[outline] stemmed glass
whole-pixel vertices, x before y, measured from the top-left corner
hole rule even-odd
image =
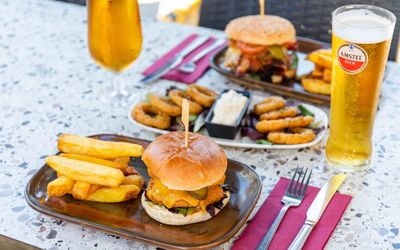
[[[121,72],[136,60],[140,53],[142,45],[142,39],[141,24],[138,4],[137,0],[87,0],[88,28],[88,42],[90,54],[97,64],[112,72],[110,84],[101,94],[100,100],[117,106],[119,105],[123,106],[127,105],[130,94],[126,89],[125,85],[122,80],[117,79]]]

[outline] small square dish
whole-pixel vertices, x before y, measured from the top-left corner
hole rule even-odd
[[[242,119],[246,114],[249,106],[252,100],[252,94],[247,91],[241,91],[237,90],[225,89],[219,96],[211,108],[206,118],[205,123],[206,128],[208,133],[211,137],[217,138],[230,139],[235,139],[236,135],[240,128]],[[213,122],[214,114],[216,107],[222,96],[228,93],[229,91],[233,91],[243,96],[247,97],[247,100],[244,106],[240,112],[239,116],[238,116],[234,125],[230,125]]]
[[[228,164],[225,183],[229,185],[231,196],[229,203],[218,215],[208,221],[182,226],[174,226],[164,225],[154,220],[145,212],[139,199],[134,199],[118,203],[104,203],[76,200],[69,194],[59,197],[47,198],[47,184],[56,178],[56,172],[47,165],[42,166],[27,184],[25,195],[28,204],[34,209],[42,213],[75,223],[92,227],[109,232],[119,234],[132,239],[138,240],[167,249],[209,249],[224,243],[232,238],[244,224],[256,204],[261,192],[262,183],[256,172],[250,167],[242,163],[228,159]],[[92,136],[92,138],[108,141],[127,142],[141,145],[147,147],[151,141],[110,134]],[[139,157],[131,160],[130,165],[134,165],[136,169],[148,184],[149,178],[146,165]]]

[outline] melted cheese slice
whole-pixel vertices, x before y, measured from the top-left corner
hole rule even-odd
[[[176,201],[183,200],[185,201],[189,204],[194,207],[197,207],[199,204],[199,200],[198,200],[194,198],[185,191],[179,190],[172,190],[163,185],[158,179],[154,178],[153,183],[154,187],[152,188],[152,192],[147,192],[147,195],[151,196],[156,200],[160,201],[168,208],[172,208]]]

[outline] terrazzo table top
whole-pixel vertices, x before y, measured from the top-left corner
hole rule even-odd
[[[86,45],[86,12],[84,7],[46,0],[0,0],[0,180],[0,234],[41,248],[52,249],[152,249],[152,247],[133,240],[60,220],[40,214],[28,207],[24,197],[24,187],[38,168],[42,166],[45,156],[56,152],[56,140],[59,133],[74,133],[85,135],[104,133],[115,133],[152,140],[156,135],[142,130],[129,123],[126,108],[115,108],[97,101],[98,92],[108,84],[107,73],[96,65],[89,56]],[[339,191],[355,196],[327,245],[326,249],[400,249],[400,178],[399,130],[400,118],[400,65],[389,63],[389,75],[382,87],[382,95],[374,129],[374,155],[371,168],[366,172],[349,176]],[[262,178],[264,187],[255,212],[265,199],[280,176],[290,176],[297,165],[314,167],[313,185],[322,186],[333,172],[325,167],[323,159],[325,141],[309,149],[295,150],[259,150],[224,148],[229,157],[253,165]],[[141,71],[179,41],[194,32],[222,37],[222,32],[199,28],[145,21],[143,25],[144,39],[144,48],[137,62],[122,76],[125,81],[135,87],[135,92],[144,94],[153,88],[170,86],[172,82],[160,81],[156,84],[144,86],[137,83]],[[239,88],[215,72],[210,71],[198,82],[218,90],[231,87]],[[227,249],[232,245],[232,240],[220,247]]]

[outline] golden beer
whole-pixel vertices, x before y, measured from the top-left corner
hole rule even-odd
[[[326,156],[329,164],[344,171],[355,171],[360,170],[369,165],[371,156],[372,146],[371,140],[375,116],[379,99],[381,84],[390,47],[395,19],[392,23],[389,19],[381,19],[381,16],[369,9],[374,7],[362,5],[352,5],[359,7],[354,9],[344,10],[342,16],[336,16],[342,20],[335,20],[335,14],[340,8],[334,14],[332,40],[333,61],[331,105],[330,118],[330,132],[326,148]],[[379,8],[380,11],[387,11]],[[380,30],[375,29],[380,26]]]
[[[131,64],[138,56],[141,50],[142,44],[142,38],[141,25],[137,0],[87,0],[88,16],[88,38],[90,54],[97,63],[110,70],[116,72],[120,72]]]

